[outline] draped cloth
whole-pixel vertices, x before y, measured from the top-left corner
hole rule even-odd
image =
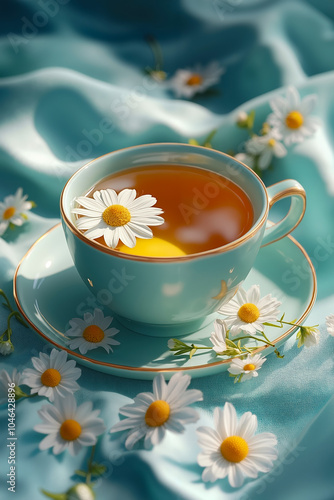
[[[270,356],[255,381],[235,385],[225,373],[192,381],[191,387],[203,390],[204,402],[197,404],[201,421],[187,426],[185,434],[167,434],[163,442],[150,451],[141,448],[128,452],[121,437],[105,433],[99,443],[95,460],[106,465],[107,472],[94,488],[98,499],[151,500],[219,500],[223,499],[244,500],[328,500],[334,498],[333,461],[334,363],[333,359],[334,340],[326,333],[325,317],[334,311],[334,228],[333,224],[334,168],[333,148],[334,126],[334,4],[325,0],[179,0],[164,2],[128,0],[124,2],[73,0],[3,0],[1,4],[0,37],[0,201],[21,187],[37,205],[29,214],[29,221],[0,238],[0,284],[12,301],[12,281],[16,266],[33,242],[59,221],[59,197],[63,186],[72,173],[89,160],[111,151],[133,145],[156,142],[186,142],[191,138],[201,139],[218,127],[213,146],[222,151],[237,150],[246,135],[234,125],[238,111],[256,109],[259,125],[270,111],[268,102],[274,96],[283,94],[282,86],[295,85],[303,95],[314,93],[319,96],[315,112],[323,122],[320,130],[310,139],[297,146],[265,173],[264,180],[267,185],[286,178],[296,178],[306,189],[308,205],[304,220],[293,234],[309,254],[316,269],[318,281],[318,298],[306,324],[320,324],[321,338],[317,347],[297,349],[294,336],[282,348],[283,360]],[[239,416],[247,410],[258,415],[260,432],[269,431],[277,435],[279,456],[271,473],[246,482],[242,488],[233,490],[225,479],[209,485],[201,481],[202,470],[195,460],[199,451],[195,431],[198,425],[212,425],[213,407],[224,405],[225,401],[233,402]],[[17,445],[17,500],[45,498],[40,491],[65,492],[77,478],[73,471],[84,467],[89,451],[84,449],[75,458],[66,453],[59,456],[37,450],[41,435],[32,429],[40,421],[36,411],[46,402],[37,398],[18,402],[16,407]],[[144,74],[144,69],[155,64],[146,36],[154,36],[161,46],[166,74],[172,76],[178,69],[218,61],[225,71],[213,92],[195,96],[192,100],[176,99],[171,89]],[[92,400],[108,429],[119,420],[118,410],[140,392],[151,390],[151,382],[118,378],[83,368],[77,401]],[[40,351],[47,351],[45,342],[32,331],[15,324],[13,339],[16,352],[0,360],[0,368],[23,370]],[[11,498],[7,488],[7,409],[1,406],[0,498]],[[1,332],[6,328],[7,310],[0,307]]]

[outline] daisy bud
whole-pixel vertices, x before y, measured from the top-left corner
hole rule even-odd
[[[11,341],[9,340],[5,341],[0,341],[0,354],[4,355],[8,355],[12,353],[14,351],[14,347]]]
[[[236,121],[238,126],[242,128],[247,128],[248,126],[248,114],[244,111],[240,111],[238,114],[237,119]]]
[[[301,326],[300,329],[297,334],[297,339],[299,339],[298,345],[297,346],[298,348],[305,344],[305,347],[310,347],[319,343],[320,332],[319,331],[316,327],[317,326],[309,327],[305,327]]]
[[[91,487],[84,483],[79,483],[74,486],[67,491],[66,496],[66,500],[95,500],[96,497],[94,492]]]

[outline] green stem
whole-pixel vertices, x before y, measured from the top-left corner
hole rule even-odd
[[[0,296],[1,296],[5,299],[6,303],[7,304],[2,304],[6,307],[11,311],[13,311],[13,310],[9,302],[9,300],[6,295],[2,289],[0,289]]]
[[[92,448],[90,458],[89,456],[88,465],[88,471],[86,477],[86,483],[89,487],[91,483],[91,477],[92,473],[91,473],[93,461],[94,456],[96,447],[96,445],[95,444]]]
[[[146,40],[150,47],[152,51],[154,59],[155,65],[155,71],[161,71],[163,67],[163,56],[160,45],[159,44],[156,39],[152,36],[148,36],[147,35]]]
[[[214,130],[210,132],[208,136],[206,137],[204,141],[204,145],[208,143],[211,143],[212,140],[216,133],[217,133],[218,129],[214,129]]]
[[[0,339],[1,341],[6,334],[7,334],[7,340],[9,340],[8,335],[8,331],[7,328],[1,336],[0,335]]]
[[[265,334],[263,330],[262,332],[261,332],[263,336],[268,343],[270,343],[270,342],[266,335]]]
[[[202,349],[210,349],[211,351],[212,347],[205,347],[201,346],[203,347],[198,347],[194,345],[192,345],[193,350],[194,349],[199,349],[197,350]]]
[[[258,341],[271,345],[273,347],[275,347],[275,344],[274,344],[267,339],[268,340],[264,340],[258,337],[252,336],[253,335],[249,335],[245,336],[238,337],[232,341],[235,342],[236,342],[243,339],[250,338],[251,338]]]
[[[25,321],[21,318],[21,316],[19,312],[14,310],[10,304],[9,300],[6,295],[4,291],[1,288],[0,290],[0,297],[1,295],[4,299],[6,303],[3,303],[2,305],[11,311],[12,315],[16,317],[17,321],[27,328],[28,328],[28,326]]]

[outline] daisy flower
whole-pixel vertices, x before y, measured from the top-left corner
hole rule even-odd
[[[205,468],[201,478],[206,482],[228,477],[229,482],[232,487],[241,487],[245,477],[257,478],[259,472],[267,472],[272,468],[273,462],[278,456],[275,447],[277,440],[275,435],[267,432],[254,435],[257,428],[257,417],[250,412],[244,413],[238,423],[236,411],[233,405],[227,402],[223,409],[215,408],[214,413],[215,430],[209,427],[199,427],[197,431],[199,444],[203,451],[198,456],[197,460],[199,465]]]
[[[282,139],[286,145],[290,145],[294,143],[301,143],[305,138],[314,134],[319,125],[318,120],[310,115],[316,103],[317,98],[316,94],[308,95],[302,101],[299,94],[295,87],[289,87],[286,94],[286,98],[278,97],[269,102],[273,112],[268,117],[267,121],[272,127],[277,139]]]
[[[214,321],[214,332],[211,333],[210,340],[213,345],[213,349],[217,354],[221,354],[227,349],[226,340],[226,325],[224,321],[219,319],[218,319]]]
[[[10,224],[14,224],[16,226],[22,226],[27,218],[26,211],[31,209],[33,205],[32,202],[27,201],[28,195],[23,196],[23,192],[22,188],[18,188],[15,195],[10,195],[6,197],[3,202],[0,202],[0,236],[2,236]]]
[[[328,335],[334,336],[334,314],[332,314],[326,317],[326,322],[327,332],[330,334]]]
[[[297,346],[298,348],[304,345],[306,348],[311,347],[318,344],[320,339],[320,333],[318,329],[314,326],[310,327],[305,327],[301,326],[299,331],[297,333],[296,338],[299,339]]]
[[[234,297],[218,311],[226,316],[225,321],[231,335],[234,336],[241,332],[245,332],[250,335],[256,334],[257,331],[263,331],[264,327],[263,323],[276,321],[279,313],[280,302],[269,294],[260,299],[260,286],[254,285],[246,292],[244,289],[240,288]]]
[[[134,399],[134,403],[120,408],[119,412],[127,418],[119,422],[112,427],[110,431],[112,433],[127,430],[129,431],[125,444],[126,448],[130,450],[138,440],[144,437],[144,447],[147,449],[161,442],[167,430],[177,433],[182,433],[184,430],[184,424],[192,423],[197,421],[199,417],[198,413],[193,409],[187,406],[203,399],[203,395],[201,391],[193,389],[187,390],[191,380],[190,376],[180,372],[173,375],[167,385],[162,374],[157,375],[153,381],[153,393],[149,392],[138,394]]]
[[[34,357],[31,359],[34,369],[27,368],[22,372],[23,383],[31,388],[31,394],[36,394],[47,397],[52,403],[57,395],[64,397],[70,393],[74,392],[80,388],[76,381],[81,375],[81,369],[76,368],[76,362],[72,360],[67,361],[67,351],[59,351],[53,348],[49,356],[44,353],[40,353],[39,357]]]
[[[264,170],[268,168],[272,161],[273,157],[277,157],[282,158],[287,154],[287,151],[283,144],[277,140],[274,136],[273,132],[271,130],[269,133],[263,136],[256,136],[247,141],[245,145],[245,148],[248,153],[255,156],[258,156],[257,165],[260,170]]]
[[[203,92],[219,81],[221,76],[224,72],[224,68],[222,68],[218,62],[212,62],[205,67],[198,65],[193,69],[179,69],[171,79],[167,82],[169,86],[175,93],[177,97],[192,98],[195,94]]]
[[[5,370],[4,369],[0,371],[0,405],[1,405],[8,402],[8,388],[14,383],[16,388],[20,385],[21,381],[22,378],[21,373],[17,372],[17,368],[14,368],[11,375]]]
[[[69,341],[70,350],[79,348],[80,354],[85,354],[90,350],[102,347],[108,352],[114,352],[110,345],[118,345],[121,343],[111,338],[119,332],[119,330],[115,328],[109,328],[113,318],[109,316],[104,317],[102,310],[96,308],[93,315],[90,313],[84,313],[84,319],[78,318],[72,318],[69,322],[71,328],[66,331],[66,335],[75,338]]]
[[[64,398],[56,398],[54,404],[45,405],[37,412],[44,423],[35,426],[33,430],[47,435],[39,444],[39,450],[45,450],[49,448],[53,448],[53,453],[56,455],[68,449],[71,455],[76,455],[83,446],[91,446],[95,445],[97,441],[97,437],[105,431],[105,427],[102,419],[98,417],[100,410],[93,410],[93,406],[91,401],[85,402],[78,407],[75,399],[73,395],[69,395]]]
[[[137,238],[149,239],[153,237],[152,230],[147,226],[157,226],[164,223],[164,219],[158,216],[164,211],[153,207],[157,200],[150,195],[144,195],[136,198],[136,189],[124,189],[118,194],[112,189],[105,189],[107,190],[95,191],[92,199],[84,196],[78,197],[75,201],[82,207],[72,209],[72,213],[83,216],[76,220],[76,225],[79,230],[84,231],[87,238],[94,240],[103,236],[107,246],[111,248],[116,248],[120,240],[127,246],[131,248],[135,247]]]
[[[259,354],[252,355],[248,354],[246,358],[243,359],[237,358],[232,359],[228,372],[235,377],[240,376],[238,381],[245,381],[258,376],[257,371],[261,368],[263,364],[267,359]]]

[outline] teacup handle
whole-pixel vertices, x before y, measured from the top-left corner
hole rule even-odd
[[[288,179],[277,183],[267,188],[269,203],[269,209],[278,201],[287,197],[291,197],[291,203],[289,211],[283,219],[277,223],[273,224],[267,221],[267,225],[262,242],[262,247],[270,244],[282,238],[295,229],[302,219],[304,215],[306,207],[306,194],[304,188],[296,180]]]

